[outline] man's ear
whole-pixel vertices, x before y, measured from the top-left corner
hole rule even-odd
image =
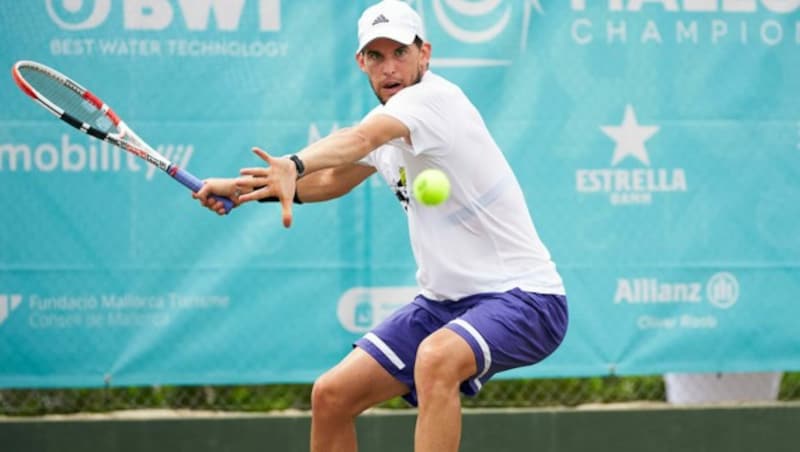
[[[420,48],[421,57],[421,61],[424,67],[428,68],[432,52],[432,48],[430,43],[424,42]]]
[[[359,67],[362,72],[366,72],[365,67],[365,61],[363,52],[356,52],[355,57],[356,61]]]

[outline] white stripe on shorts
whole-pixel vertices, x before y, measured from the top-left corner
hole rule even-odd
[[[487,373],[491,365],[491,352],[488,344],[479,332],[469,323],[462,319],[455,319],[449,323],[451,323],[459,325],[467,331],[478,343],[484,355],[484,367],[478,375],[473,381],[473,382],[479,390],[482,386],[480,378]]]
[[[398,356],[385,342],[372,332],[369,332],[363,337],[377,347],[398,369],[402,370],[405,366],[405,364]]]

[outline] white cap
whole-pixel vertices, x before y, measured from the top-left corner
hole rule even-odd
[[[359,43],[358,52],[362,51],[365,46],[377,38],[388,38],[406,45],[413,43],[417,35],[424,40],[424,32],[421,18],[409,4],[401,0],[384,0],[364,10],[358,22],[358,37]]]

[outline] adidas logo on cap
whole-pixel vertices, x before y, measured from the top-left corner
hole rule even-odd
[[[425,41],[424,28],[419,14],[407,2],[398,0],[384,0],[367,8],[360,16],[358,22],[358,52],[362,51],[366,45],[378,38],[385,38],[408,45],[412,43],[416,36]],[[468,0],[457,0],[463,2]]]
[[[389,20],[382,14],[381,14],[377,17],[376,17],[372,23],[373,27],[374,26],[381,23],[389,23]]]

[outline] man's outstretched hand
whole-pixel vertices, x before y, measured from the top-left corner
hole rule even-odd
[[[290,159],[281,157],[274,157],[259,148],[253,148],[253,152],[266,163],[267,167],[244,168],[240,170],[240,175],[245,177],[238,178],[236,184],[244,194],[238,197],[239,203],[263,199],[269,197],[278,197],[282,207],[282,219],[284,227],[289,228],[292,222],[292,206],[296,188],[297,176],[297,170],[294,163]]]

